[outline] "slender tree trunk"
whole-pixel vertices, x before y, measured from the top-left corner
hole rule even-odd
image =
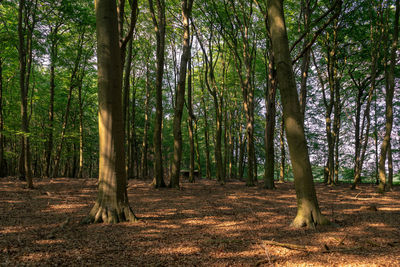
[[[128,43],[127,54],[126,59],[126,63],[124,67],[123,88],[123,117],[124,127],[126,139],[124,142],[125,145],[126,143],[126,147],[129,147],[129,142],[130,134],[129,115],[129,107],[130,83],[131,75],[132,56],[133,38],[131,38]],[[128,153],[127,155],[127,159],[126,164],[127,164],[126,169],[129,170],[129,165],[131,161]],[[129,152],[130,148],[128,151]]]
[[[33,188],[31,165],[30,159],[29,136],[29,130],[28,107],[27,103],[31,68],[32,58],[32,39],[35,22],[35,15],[37,2],[36,0],[32,11],[32,7],[28,8],[25,0],[19,0],[18,19],[18,34],[19,42],[18,47],[19,59],[20,77],[21,105],[21,129],[22,135],[21,139],[20,170],[20,177],[26,180],[28,188]],[[28,18],[30,12],[33,13],[33,21],[29,25]],[[25,34],[26,29],[27,31],[26,37]]]
[[[302,116],[300,110],[299,98],[297,94],[296,85],[291,62],[283,9],[283,0],[270,0],[268,3],[268,17],[273,51],[277,69],[277,79],[279,86],[282,99],[283,111],[285,122],[285,126],[295,181],[295,187],[297,199],[297,215],[292,223],[293,227],[300,227],[304,226],[313,227],[317,224],[326,224],[330,222],[321,214],[318,203],[312,175],[311,165],[309,160],[308,149],[304,132]]]
[[[192,76],[191,55],[189,55],[188,68],[188,114],[189,112],[188,120],[189,136],[190,150],[190,154],[189,181],[191,182],[195,182],[194,172],[195,164],[195,148],[194,137],[193,124],[194,116],[193,111],[192,90]]]
[[[200,153],[199,139],[198,134],[198,130],[197,119],[194,119],[194,128],[195,144],[196,160],[197,158],[196,165],[197,163],[197,168],[199,175],[198,177],[200,178],[204,177],[202,175],[201,158]]]
[[[148,163],[147,161],[148,157],[148,147],[147,138],[149,125],[148,120],[149,122],[149,109],[150,93],[150,89],[149,72],[148,65],[146,65],[146,89],[145,110],[145,118],[143,132],[142,148],[141,169],[142,174],[141,172],[142,179],[147,179],[148,175]]]
[[[282,115],[280,126],[280,149],[281,153],[280,164],[280,171],[279,178],[280,182],[284,182],[285,176],[285,168],[286,154],[285,150],[284,133],[284,119]]]
[[[386,185],[387,190],[392,190],[393,186],[393,163],[392,152],[391,143],[390,141],[388,148],[388,180],[387,187]]]
[[[158,20],[156,17],[152,0],[149,0],[149,4],[153,22],[155,29],[157,42],[156,55],[157,66],[156,81],[156,112],[154,126],[154,135],[153,137],[155,161],[154,170],[154,179],[153,183],[156,188],[165,187],[164,176],[163,171],[162,144],[162,121],[163,117],[162,92],[163,84],[162,84],[164,69],[165,40],[165,28],[166,24],[165,13],[165,0],[161,0],[157,1],[157,8]]]
[[[124,140],[124,127],[122,109],[122,101],[121,74],[122,70],[120,58],[120,48],[118,38],[118,31],[116,5],[114,0],[95,0],[96,14],[98,73],[99,103],[99,139],[100,143],[99,184],[98,196],[95,204],[85,222],[97,222],[114,223],[126,221],[136,221],[137,219],[129,205],[127,191],[124,144],[121,140]]]
[[[268,65],[268,85],[265,91],[266,111],[266,117],[265,140],[265,161],[264,184],[264,188],[269,189],[275,189],[274,178],[275,157],[274,144],[275,120],[276,110],[275,102],[276,88],[276,76],[274,68],[274,60],[271,52],[270,54]]]
[[[184,29],[183,40],[183,48],[180,65],[179,78],[176,94],[176,103],[174,113],[173,127],[174,141],[174,149],[172,169],[171,177],[169,186],[173,188],[180,188],[179,180],[182,155],[182,131],[181,126],[184,102],[185,102],[185,95],[186,77],[187,67],[190,55],[190,32],[189,21],[191,14],[193,0],[182,0],[182,20]]]
[[[394,25],[393,41],[391,50],[390,67],[388,75],[388,85],[389,85],[386,89],[386,102],[385,117],[386,121],[385,126],[385,135],[383,141],[381,145],[381,149],[379,161],[379,179],[380,181],[379,186],[379,190],[382,192],[387,189],[385,166],[386,162],[386,158],[390,145],[391,133],[393,125],[393,101],[395,85],[394,77],[395,73],[396,58],[398,50],[397,43],[398,43],[399,21],[399,0],[396,0],[395,22]]]
[[[206,162],[206,178],[210,180],[211,178],[210,151],[209,139],[209,135],[208,128],[209,130],[208,123],[207,107],[206,105],[203,97],[201,101],[202,101],[204,116],[204,124],[205,122],[204,131],[205,144]]]
[[[5,171],[6,168],[4,162],[3,164],[4,158],[4,144],[3,131],[4,127],[3,110],[3,84],[2,67],[3,61],[1,57],[0,60],[0,177],[3,177],[7,175]]]
[[[132,114],[130,126],[132,130],[130,137],[130,151],[131,155],[130,160],[130,167],[128,171],[129,175],[128,174],[128,178],[133,178],[138,176],[138,170],[135,166],[137,162],[137,149],[138,151],[136,144],[136,88],[134,84],[134,79],[133,77],[132,88],[133,86],[132,95],[132,110],[131,112]]]
[[[75,64],[73,69],[71,73],[69,90],[67,102],[65,111],[64,116],[64,120],[63,122],[61,135],[59,144],[58,144],[55,157],[53,170],[52,177],[57,177],[57,176],[59,172],[59,168],[64,141],[65,136],[68,124],[70,109],[72,98],[72,93],[77,84],[78,80],[77,77],[79,66],[79,65],[81,58],[84,33],[82,33],[80,37],[80,44],[76,59],[75,60]]]
[[[50,59],[50,91],[49,110],[48,135],[47,139],[46,158],[46,163],[45,176],[50,178],[51,168],[51,158],[53,147],[53,135],[54,131],[53,127],[54,119],[54,103],[55,81],[55,70],[57,55],[57,41],[55,36],[51,39],[51,45],[50,52],[51,50]],[[56,35],[58,31],[56,27],[53,31],[53,35]]]
[[[302,58],[301,68],[301,72],[300,95],[300,106],[301,112],[303,116],[303,121],[305,117],[306,104],[307,100],[307,86],[308,74],[310,62],[311,47],[307,46],[310,40],[308,39],[310,28],[310,17],[311,15],[310,0],[302,0],[302,11],[304,18],[304,29],[307,33],[304,39],[303,46],[302,50],[306,49]]]
[[[79,163],[78,178],[82,178],[83,176],[83,144],[84,146],[83,139],[83,109],[82,90],[82,79],[79,83],[78,90],[79,114]]]

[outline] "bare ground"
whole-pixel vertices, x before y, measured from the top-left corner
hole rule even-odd
[[[305,229],[294,229],[288,227],[296,212],[296,200],[292,183],[277,184],[277,190],[268,191],[258,187],[245,187],[243,183],[236,181],[220,186],[213,181],[201,180],[194,184],[183,183],[183,190],[169,189],[156,190],[150,187],[148,181],[129,180],[128,190],[131,206],[142,221],[135,223],[81,225],[80,221],[89,213],[96,197],[96,179],[34,179],[36,190],[25,189],[25,184],[14,178],[0,179],[0,265],[11,266],[210,266],[311,266],[400,266],[400,188],[382,195],[376,193],[374,185],[363,185],[357,190],[351,191],[348,185],[330,187],[323,185],[316,185],[322,211],[336,225]],[[268,241],[300,246],[290,248],[273,244]]]

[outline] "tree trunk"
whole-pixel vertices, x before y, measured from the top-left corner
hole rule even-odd
[[[129,115],[129,110],[130,82],[131,76],[132,54],[133,38],[131,38],[128,43],[127,53],[126,58],[126,63],[124,67],[123,88],[123,116],[124,128],[126,139],[125,141],[124,139],[124,144],[129,148],[129,142],[130,134]],[[127,155],[127,159],[126,164],[127,164],[126,169],[129,170],[129,165],[131,161],[131,160],[128,153]],[[130,148],[128,151],[129,152]]]
[[[20,170],[20,178],[26,179],[28,188],[33,188],[31,165],[30,159],[29,136],[29,130],[28,107],[27,103],[32,59],[32,39],[35,22],[35,16],[37,1],[35,1],[33,10],[28,8],[25,0],[19,0],[18,19],[18,34],[19,42],[18,46],[20,77],[19,77],[21,96],[21,129],[22,135],[21,139]],[[30,25],[29,23],[28,14],[32,15],[32,20]],[[25,32],[27,29],[27,34],[25,37]]]
[[[209,181],[211,178],[210,151],[209,139],[208,126],[208,121],[207,108],[205,102],[204,97],[202,97],[203,110],[204,114],[204,124],[205,122],[204,131],[205,144],[206,162],[206,177]]]
[[[153,22],[155,29],[157,42],[156,55],[157,66],[156,81],[156,112],[154,126],[154,135],[153,137],[155,161],[154,170],[154,179],[153,183],[156,188],[165,187],[164,176],[163,171],[162,144],[162,124],[163,114],[162,95],[162,90],[163,84],[162,84],[164,69],[165,40],[165,28],[166,24],[165,13],[165,0],[161,0],[156,2],[157,3],[158,19],[156,17],[153,5],[153,1],[149,0],[149,4]]]
[[[302,116],[300,110],[299,98],[297,94],[296,85],[291,62],[287,35],[283,10],[283,0],[272,0],[268,2],[268,15],[272,44],[277,70],[277,79],[281,93],[285,126],[291,159],[295,182],[295,187],[297,199],[297,215],[292,223],[293,227],[300,227],[304,226],[313,227],[317,224],[326,224],[330,222],[321,214],[318,203],[316,194],[306,140],[304,132]]]
[[[51,39],[50,58],[50,89],[49,112],[49,118],[47,143],[46,154],[46,163],[45,176],[50,178],[51,170],[51,156],[53,148],[54,118],[54,103],[55,81],[55,70],[57,55],[57,41],[55,35],[57,35],[58,29],[59,28],[55,28],[52,33],[54,37]]]
[[[95,204],[85,222],[97,222],[114,223],[126,221],[136,221],[137,219],[129,205],[127,191],[127,186],[125,166],[125,162],[124,143],[120,141],[124,139],[124,128],[122,110],[122,101],[121,74],[122,70],[120,58],[120,50],[118,38],[118,31],[116,5],[114,0],[96,0],[95,4],[96,14],[98,70],[99,110],[99,137],[100,149],[99,153],[100,157],[99,170],[99,187],[98,196]]]
[[[284,133],[284,122],[283,115],[282,115],[280,127],[280,150],[281,154],[280,165],[280,171],[279,178],[280,182],[284,182],[285,176],[285,168],[286,154],[285,150]]]
[[[197,169],[199,174],[199,178],[200,178],[204,177],[202,175],[201,158],[200,153],[199,141],[198,132],[197,119],[194,119],[194,128],[195,144],[195,148],[197,163]]]
[[[148,120],[149,114],[149,109],[150,93],[150,89],[149,72],[148,65],[146,65],[146,89],[145,110],[145,118],[143,132],[142,148],[141,169],[141,175],[142,179],[147,179],[148,175],[148,161],[147,163],[148,155],[148,147],[147,138],[149,125],[148,125],[149,118]]]
[[[181,126],[184,102],[185,102],[185,95],[186,77],[187,67],[190,55],[190,34],[189,21],[191,14],[193,0],[182,0],[182,19],[184,31],[183,36],[183,46],[180,64],[179,79],[176,94],[176,103],[174,113],[173,125],[174,145],[174,149],[172,169],[171,177],[169,187],[176,188],[180,187],[179,181],[180,171],[182,156],[182,131]]]
[[[188,69],[188,114],[189,112],[188,121],[189,134],[190,152],[189,181],[191,182],[195,182],[194,172],[195,164],[195,148],[194,139],[193,124],[194,116],[193,111],[192,90],[192,74],[191,57],[189,54]]]
[[[274,178],[275,154],[274,147],[275,118],[276,110],[275,104],[276,86],[276,74],[274,68],[274,59],[272,53],[270,53],[267,72],[268,74],[268,85],[265,91],[266,111],[266,116],[265,139],[265,161],[264,184],[264,189],[275,189]]]
[[[383,141],[381,145],[381,149],[379,161],[379,181],[380,179],[379,187],[379,191],[383,192],[387,189],[386,178],[385,166],[386,162],[386,158],[389,149],[392,129],[393,125],[393,101],[395,85],[394,77],[395,73],[396,57],[398,49],[397,47],[399,27],[399,0],[396,0],[395,22],[394,25],[393,41],[392,45],[390,63],[390,67],[388,75],[388,86],[386,89],[386,102],[385,117],[386,121],[385,126],[385,135]]]
[[[83,124],[83,109],[82,90],[82,81],[83,77],[82,77],[78,87],[78,92],[79,112],[79,161],[78,178],[82,178],[83,177],[84,153],[84,143]]]
[[[306,33],[306,37],[304,38],[302,50],[305,50],[304,54],[302,58],[301,68],[301,72],[300,95],[300,106],[301,112],[303,116],[303,121],[305,117],[306,104],[307,100],[307,83],[310,60],[311,47],[308,47],[309,40],[310,22],[311,11],[310,4],[310,0],[301,0],[302,6],[302,10],[304,21],[304,30]]]
[[[392,152],[391,143],[390,141],[388,148],[388,177],[387,190],[392,190],[393,186],[393,163]]]
[[[3,84],[2,67],[3,61],[1,57],[0,60],[0,177],[3,177],[7,175],[5,171],[6,168],[4,162],[3,164],[4,158],[4,145],[3,130],[4,126],[3,111]]]
[[[74,88],[76,87],[78,79],[77,78],[78,71],[83,47],[82,48],[83,43],[84,33],[82,33],[80,37],[79,43],[79,49],[77,53],[77,56],[75,60],[75,64],[73,69],[71,73],[70,81],[68,98],[67,100],[66,109],[64,114],[64,118],[60,140],[60,141],[57,147],[56,154],[54,162],[54,166],[52,176],[50,177],[57,177],[59,171],[59,167],[61,159],[61,155],[64,143],[64,140],[68,124],[69,115],[72,98],[72,93]]]

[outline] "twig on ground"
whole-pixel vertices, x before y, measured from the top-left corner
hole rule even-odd
[[[289,249],[296,250],[308,251],[307,247],[302,245],[293,244],[287,243],[282,243],[274,241],[268,240],[263,240],[263,242],[264,244],[277,246],[284,247]]]

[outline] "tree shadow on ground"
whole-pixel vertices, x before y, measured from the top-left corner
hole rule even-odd
[[[400,208],[398,188],[384,195],[376,194],[373,187],[362,185],[358,191],[350,191],[346,186],[330,187],[316,185],[323,214],[340,226],[321,226],[314,229],[292,229],[289,225],[296,212],[296,200],[292,183],[278,184],[277,190],[270,191],[262,189],[262,184],[251,188],[247,187],[241,182],[231,182],[222,187],[211,181],[201,180],[194,184],[183,183],[183,190],[169,189],[157,190],[150,187],[148,181],[129,180],[128,190],[131,206],[141,221],[137,223],[79,225],[80,221],[88,214],[96,198],[96,179],[74,179],[62,178],[35,181],[37,190],[26,190],[17,179],[0,179],[0,248],[0,262],[11,265],[99,265],[103,266],[116,265],[157,266],[176,265],[266,265],[279,264],[296,265],[304,263],[322,265],[359,264],[400,264],[398,238],[400,234]],[[305,250],[296,250],[265,244],[264,239],[305,246]],[[377,210],[369,210],[373,205]]]

